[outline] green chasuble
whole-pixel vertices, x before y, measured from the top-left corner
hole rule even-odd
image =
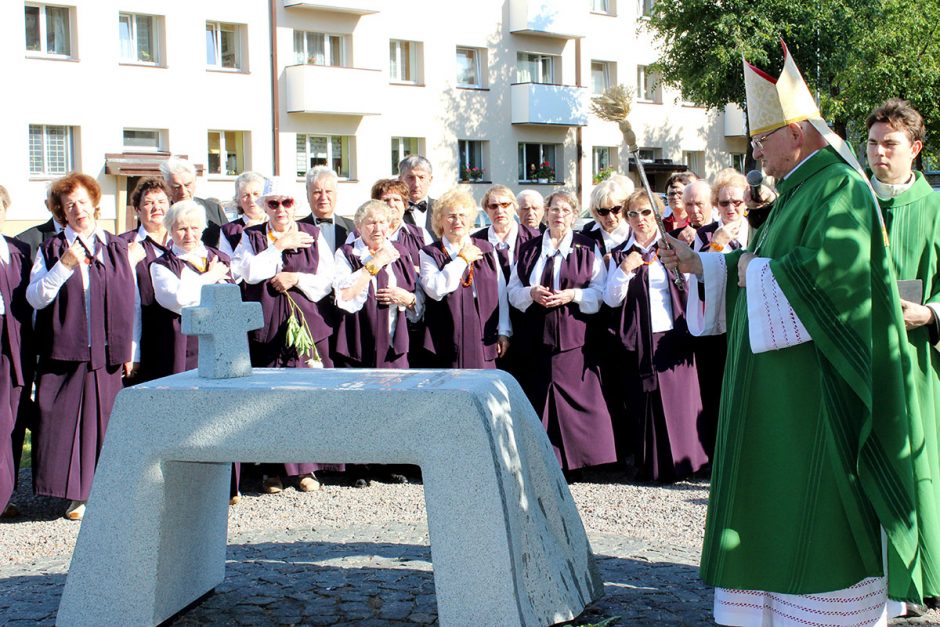
[[[755,355],[749,345],[746,290],[737,288],[739,251],[725,256],[728,269],[726,306],[728,351],[701,567],[703,580],[714,586],[796,594],[842,590],[865,578],[882,575],[882,527],[887,537],[890,597],[918,601],[922,592],[922,553],[919,531],[920,491],[932,496],[922,428],[912,396],[911,366],[897,292],[869,188],[832,148],[815,153],[778,184],[779,196],[767,222],[754,234],[750,248],[760,257],[770,258],[770,270],[813,341]]]
[[[935,192],[920,172],[915,172],[915,184],[901,195],[890,199],[879,199],[885,218],[891,244],[888,251],[899,279],[919,279],[923,282],[924,300],[921,304],[940,303],[940,193]],[[930,461],[931,481],[936,490],[935,502],[940,502],[940,352],[932,348],[928,325],[907,332],[907,336],[914,359],[914,383],[923,424],[927,453]],[[940,571],[935,561],[925,560],[924,573],[924,595],[929,596],[940,596]],[[933,524],[921,530],[926,540],[927,554],[934,558],[940,557],[940,524]]]

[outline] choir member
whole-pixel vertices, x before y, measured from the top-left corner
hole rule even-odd
[[[702,407],[691,339],[685,320],[685,289],[680,290],[657,257],[659,233],[648,195],[638,190],[627,199],[627,216],[633,235],[626,245],[612,254],[604,299],[607,305],[617,310],[620,318],[619,332],[628,356],[622,364],[622,383],[626,389],[628,413],[639,432],[637,453],[641,478],[666,482],[679,480],[700,470],[708,460],[698,431]],[[656,198],[658,211],[663,211],[660,201]]]
[[[616,462],[616,453],[611,418],[602,396],[598,372],[598,357],[586,346],[588,324],[596,323],[595,316],[601,305],[606,274],[599,251],[593,240],[572,230],[578,211],[578,201],[572,193],[561,190],[548,196],[546,209],[547,231],[523,245],[509,282],[510,304],[525,313],[523,327],[516,332],[530,334],[529,339],[522,339],[530,353],[528,373],[521,382],[534,408],[541,418],[562,468],[569,472],[585,467]]]
[[[630,237],[630,228],[624,217],[624,202],[633,190],[632,182],[625,177],[619,177],[615,180],[606,180],[594,187],[592,191],[590,209],[593,220],[588,222],[580,232],[593,239],[607,262],[611,251],[625,242]]]
[[[35,324],[38,354],[36,396],[39,414],[33,441],[35,465],[32,472],[36,494],[69,499],[66,517],[73,521],[82,519],[115,397],[122,387],[122,376],[132,371],[135,290],[134,265],[144,254],[141,246],[108,234],[97,223],[101,190],[94,178],[80,173],[71,173],[53,182],[50,192],[51,211],[64,230],[41,245],[33,266],[26,298],[36,310]]]
[[[471,239],[470,230],[478,211],[474,198],[464,188],[455,188],[433,202],[432,227],[440,241],[424,247],[420,253],[420,284],[427,297],[424,318],[426,329],[423,347],[433,355],[431,367],[448,368],[494,368],[496,358],[504,355],[508,349],[511,332],[505,280],[500,268],[495,248],[487,242]]]
[[[234,181],[235,195],[234,199],[239,217],[221,227],[221,235],[219,243],[219,251],[231,258],[241,239],[244,228],[266,222],[269,218],[263,207],[259,206],[257,202],[264,190],[265,178],[259,173],[252,171],[247,171],[240,174]]]
[[[388,239],[402,245],[408,253],[417,272],[420,266],[419,255],[419,250],[433,241],[425,230],[413,224],[408,224],[403,220],[409,197],[409,187],[399,179],[393,178],[391,179],[381,179],[374,184],[371,190],[371,198],[385,202],[391,209]]]

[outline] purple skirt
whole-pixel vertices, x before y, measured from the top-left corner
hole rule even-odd
[[[15,488],[16,478],[16,468],[13,435],[16,414],[13,409],[14,392],[11,386],[12,376],[10,360],[4,355],[0,354],[0,513],[5,509]]]
[[[36,394],[39,414],[38,424],[33,440],[35,467],[33,471],[34,490],[36,494],[83,501],[88,499],[96,466],[103,444],[108,423],[116,396],[122,388],[122,366],[118,366],[89,370],[89,362],[66,362],[54,360],[40,362]]]

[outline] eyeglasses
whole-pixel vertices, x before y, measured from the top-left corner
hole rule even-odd
[[[683,190],[679,189],[677,190],[669,190],[666,195],[668,196],[666,197],[682,196],[683,192]]]
[[[289,209],[293,207],[295,202],[293,198],[288,197],[279,200],[277,199],[268,199],[266,202],[267,207],[272,210],[276,209],[280,206],[282,206],[286,209]]]
[[[489,203],[487,206],[488,209],[495,210],[498,208],[501,209],[507,209],[512,206],[512,202],[507,201],[505,202],[498,202]]]
[[[622,205],[619,205],[608,208],[597,208],[596,211],[600,216],[605,217],[612,213],[615,214],[619,214],[622,209]]]
[[[639,211],[634,210],[628,211],[626,215],[630,218],[636,219],[641,216],[646,217],[653,213],[652,209],[646,208]]]
[[[744,204],[744,200],[725,200],[723,201],[719,201],[718,204],[721,207],[725,208],[733,205],[736,208]]]
[[[773,134],[785,127],[780,127],[763,135],[759,137],[752,139],[750,143],[751,143],[752,148],[762,151],[764,150],[763,142]]]

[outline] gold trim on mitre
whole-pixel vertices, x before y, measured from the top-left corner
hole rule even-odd
[[[789,52],[785,43],[781,40],[784,57],[784,65],[780,77],[776,79],[742,59],[743,64],[750,136],[756,136],[769,132],[791,123],[821,118],[818,107]]]

